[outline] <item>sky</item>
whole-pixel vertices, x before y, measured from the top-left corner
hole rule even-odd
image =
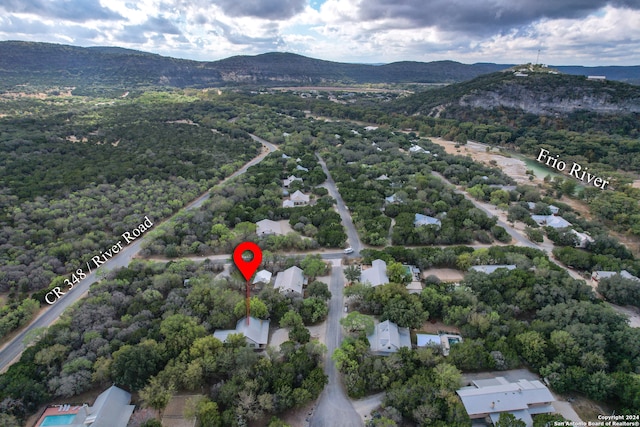
[[[536,62],[552,65],[640,65],[640,0],[278,0],[0,0],[0,40],[20,40],[49,42],[83,46],[118,46],[180,58],[211,61],[237,55],[253,55],[273,51],[290,52],[326,60],[355,63],[386,63],[405,60],[418,61],[452,60],[467,63],[483,62],[516,63]]]

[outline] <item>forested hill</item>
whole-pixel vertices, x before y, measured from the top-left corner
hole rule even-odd
[[[471,111],[508,109],[536,115],[562,115],[582,111],[616,114],[640,113],[640,87],[620,82],[605,80],[591,80],[584,76],[569,75],[539,67],[534,71],[519,72],[515,70],[498,72],[484,75],[468,81],[422,92],[400,100],[395,105],[396,111],[411,114],[421,114],[437,117],[444,117],[466,119]]]
[[[172,58],[133,50],[110,47],[100,47],[86,48],[54,44],[13,41],[0,42],[0,90],[12,90],[17,84],[73,86],[81,88],[94,87],[112,87],[130,89],[147,86],[202,87],[244,84],[267,85],[309,85],[375,83],[451,83],[469,80],[481,75],[505,69],[511,66],[491,63],[465,64],[451,61],[423,62],[399,62],[383,65],[351,64],[325,61],[288,53],[270,53],[254,56],[237,56],[213,62],[203,62]],[[640,67],[611,67],[613,78],[640,82]],[[587,74],[607,74],[610,66],[592,70],[580,67],[571,67],[568,72]]]
[[[289,53],[270,53],[254,56],[236,56],[213,62],[202,62],[165,57],[158,55],[126,49],[107,47],[85,48],[53,44],[9,41],[0,43],[0,78],[5,86],[28,83],[35,84],[56,84],[68,86],[100,85],[105,86],[126,86],[154,85],[182,87],[200,87],[230,84],[284,85],[293,84],[333,84],[417,82],[426,83],[448,83],[470,79],[482,74],[504,69],[508,65],[488,64],[478,64],[470,65],[449,61],[425,63],[417,62],[402,62],[378,66],[373,65],[340,63],[320,60]]]

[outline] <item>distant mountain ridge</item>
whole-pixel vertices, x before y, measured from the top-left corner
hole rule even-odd
[[[452,61],[420,62],[407,61],[378,65],[340,63],[311,58],[295,54],[275,52],[252,56],[235,56],[218,61],[206,62],[172,58],[150,53],[115,47],[91,47],[87,48],[56,44],[13,41],[0,42],[0,88],[5,90],[16,85],[44,83],[65,86],[89,86],[94,85],[123,87],[146,86],[202,87],[245,84],[262,86],[385,83],[452,83],[470,80],[481,75],[508,68],[512,65],[487,63],[465,64]],[[581,67],[558,67],[562,72],[589,74],[605,74],[612,78],[640,83],[640,66],[634,67],[598,67],[593,69]]]

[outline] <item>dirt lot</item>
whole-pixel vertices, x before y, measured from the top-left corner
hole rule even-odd
[[[457,327],[445,324],[441,321],[437,321],[433,323],[430,321],[424,323],[420,329],[416,331],[418,333],[437,334],[441,331],[446,331],[447,333],[460,334],[460,330]]]
[[[198,398],[202,395],[176,395],[171,400],[165,409],[163,414],[162,425],[168,427],[195,427],[195,419],[188,419],[184,418],[184,410],[189,400]]]
[[[584,397],[580,396],[572,397],[571,406],[583,421],[598,421],[598,415],[602,415],[611,414],[611,410]]]
[[[464,277],[463,272],[454,269],[442,268],[431,268],[422,272],[422,277],[425,278],[430,275],[434,275],[438,277],[442,282],[457,282],[461,281]]]

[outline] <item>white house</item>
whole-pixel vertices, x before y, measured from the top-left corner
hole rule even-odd
[[[560,216],[550,215],[532,215],[531,217],[538,225],[543,226],[549,226],[556,229],[570,227],[572,224]]]
[[[400,199],[397,195],[398,194],[394,194],[385,198],[385,202],[388,203],[394,204],[397,203],[403,203],[403,200]]]
[[[429,216],[417,213],[416,212],[414,219],[414,226],[417,227],[427,225],[435,226],[439,228],[441,227],[441,222],[439,219]]]
[[[629,279],[633,280],[640,281],[638,277],[631,275],[627,270],[623,270],[619,272],[611,271],[596,271],[592,272],[592,276],[591,277],[594,282],[598,282],[600,279],[607,278],[614,276],[618,274],[625,279]]]
[[[253,348],[264,348],[268,345],[269,325],[270,321],[268,320],[257,319],[253,317],[249,317],[249,321],[247,323],[247,318],[243,317],[237,322],[235,330],[218,330],[214,332],[213,336],[223,342],[225,342],[230,334],[241,334],[245,337],[248,347]]]
[[[296,266],[293,266],[283,271],[278,273],[275,280],[274,288],[279,290],[280,293],[288,295],[295,295],[302,296],[303,292],[303,287],[305,280],[303,270]]]
[[[416,144],[412,144],[410,148],[409,147],[409,152],[413,154],[430,154],[430,151],[425,149],[422,147]]]
[[[372,334],[367,337],[369,341],[372,354],[385,355],[389,355],[398,351],[400,348],[405,347],[411,348],[411,343],[409,329],[407,328],[400,328],[394,323],[388,320],[377,324]]]
[[[299,189],[290,196],[288,200],[283,201],[283,207],[287,208],[291,207],[304,206],[308,205],[310,201],[310,196],[302,193]]]
[[[53,423],[56,415],[66,415],[73,418],[65,423],[65,427],[126,427],[136,406],[130,404],[131,398],[131,394],[115,386],[111,386],[97,397],[92,407],[85,405],[80,408],[74,415],[67,413],[69,405],[67,405],[67,411],[61,410],[59,414],[50,414],[47,412],[37,426],[46,426],[63,425],[58,423]]]
[[[256,274],[252,283],[255,284],[267,284],[271,282],[272,274],[272,273],[266,270],[261,270],[256,273]]]
[[[296,168],[297,170],[307,172],[309,171],[309,169],[300,165],[297,165]]]
[[[575,246],[581,248],[586,248],[586,246],[590,243],[594,242],[594,239],[589,235],[585,233],[577,232],[577,231],[573,229],[569,231],[576,236],[577,241]]]
[[[362,271],[361,276],[360,283],[367,283],[374,287],[388,283],[389,283],[389,279],[386,272],[387,266],[385,261],[379,259],[375,259],[372,263],[371,267]]]
[[[283,182],[283,186],[287,188],[294,182],[297,181],[303,182],[303,179],[295,176],[296,175],[290,175],[290,176],[284,179]]]
[[[495,424],[498,420],[501,413],[506,412],[525,422],[527,427],[533,427],[532,415],[556,412],[551,403],[556,400],[547,387],[537,380],[531,381],[522,379],[516,382],[509,382],[503,377],[497,377],[492,379],[478,380],[472,382],[473,385],[461,388],[457,392],[471,420],[480,419],[489,419]]]
[[[256,222],[257,229],[255,233],[259,236],[272,235],[282,235],[286,234],[283,227],[281,223],[267,219]]]

